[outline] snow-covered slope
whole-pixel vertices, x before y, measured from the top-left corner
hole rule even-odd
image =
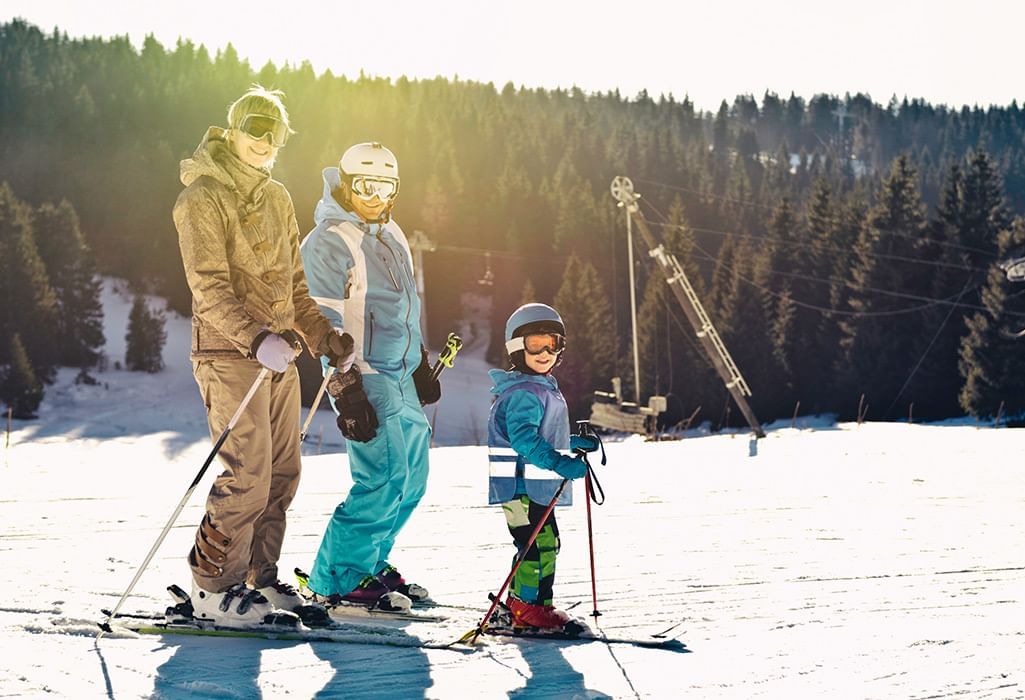
[[[210,449],[209,438],[185,354],[187,320],[168,319],[167,371],[156,375],[105,371],[99,387],[72,386],[70,372],[50,391],[40,420],[16,425],[0,471],[0,695],[75,697],[533,697],[1025,697],[1025,468],[1021,467],[1022,431],[967,425],[929,426],[874,424],[773,430],[757,444],[744,435],[707,436],[657,444],[632,438],[608,444],[609,463],[599,473],[608,501],[593,510],[599,620],[609,634],[663,628],[682,620],[690,653],[556,642],[492,642],[474,653],[375,646],[232,639],[112,636],[93,641],[100,608],[114,605]],[[432,451],[432,474],[426,498],[398,542],[394,562],[439,600],[472,608],[439,626],[408,626],[405,634],[452,638],[472,626],[501,582],[513,552],[500,510],[485,506],[486,449],[476,445],[488,406],[485,364],[471,342],[445,381],[445,398],[435,421],[440,445]],[[281,563],[283,572],[310,565],[328,516],[351,484],[329,411],[322,411],[310,440]],[[189,583],[185,558],[213,473],[209,473],[124,607],[128,611],[160,611],[168,601],[164,586]],[[558,512],[563,547],[556,584],[557,602],[584,616],[592,610],[585,511],[579,488],[577,505]],[[108,328],[127,304],[108,296]],[[107,330],[112,347],[123,331]]]

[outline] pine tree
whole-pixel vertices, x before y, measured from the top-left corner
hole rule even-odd
[[[520,300],[519,305],[521,306],[528,303],[536,302],[537,296],[532,280],[527,278],[520,296]]]
[[[133,301],[126,338],[127,344],[125,360],[126,368],[132,371],[158,372],[163,369],[162,351],[166,341],[165,320],[162,312],[151,312],[143,295],[136,295]]]
[[[585,347],[590,354],[591,375],[590,376],[591,392],[598,387],[607,385],[615,371],[615,357],[619,347],[619,341],[611,325],[612,312],[608,293],[595,267],[589,262],[585,262],[581,267],[577,291],[579,298],[584,301],[585,314],[582,327],[574,331],[575,337],[583,339]]]
[[[746,293],[760,297],[762,314],[765,318],[767,349],[764,360],[758,363],[766,365],[767,373],[764,379],[772,381],[772,387],[761,384],[759,395],[763,414],[767,409],[773,416],[785,410],[802,396],[796,385],[798,368],[808,359],[797,355],[803,347],[797,336],[795,310],[792,300],[791,287],[801,281],[793,276],[801,269],[802,250],[796,217],[789,197],[783,197],[773,212],[769,222],[768,234],[753,264],[755,286]],[[767,395],[774,398],[771,405],[765,402]],[[749,383],[755,380],[748,377]]]
[[[21,419],[31,419],[36,417],[35,413],[43,399],[44,391],[34,372],[18,333],[14,333],[10,340],[8,353],[9,363],[0,370],[0,397],[12,411],[12,416]]]
[[[797,312],[803,316],[801,339],[809,365],[802,368],[799,393],[805,411],[818,413],[832,409],[830,398],[835,395],[835,368],[840,340],[839,315],[822,309],[840,309],[844,303],[846,287],[841,281],[847,278],[847,249],[840,232],[840,216],[832,189],[826,180],[820,179],[814,185],[806,211],[805,226],[809,256],[806,261],[805,274],[811,277],[825,278],[828,282],[810,281],[801,286],[802,300],[818,309],[805,308]],[[842,276],[837,276],[841,264],[844,269]]]
[[[60,339],[60,362],[66,366],[87,367],[95,364],[105,340],[103,334],[103,311],[100,298],[101,283],[96,273],[89,249],[80,231],[78,217],[70,203],[65,200],[58,205],[45,204],[38,209],[33,222],[40,256],[45,264],[57,301],[57,332]]]
[[[673,371],[672,364],[673,350],[669,336],[670,330],[669,290],[664,276],[659,269],[654,269],[647,277],[638,311],[638,336],[639,362],[641,370],[641,397],[668,393],[673,383]]]
[[[967,319],[968,334],[962,339],[959,366],[964,382],[959,398],[961,407],[971,415],[979,417],[994,416],[1005,401],[1005,413],[1018,414],[1025,410],[1025,355],[1020,341],[1006,337],[1004,332],[1014,323],[1016,331],[1022,323],[1025,309],[1019,299],[1011,300],[1010,285],[1005,274],[997,265],[991,265],[982,295],[983,310],[977,311]],[[1025,220],[1020,218],[1015,220],[1011,228],[998,235],[998,252],[1004,256],[1025,244]]]
[[[987,269],[990,261],[998,255],[997,245],[1000,232],[1010,226],[1010,217],[1005,207],[999,175],[984,150],[976,150],[961,163],[956,161],[951,164],[938,209],[938,217],[927,230],[927,245],[922,251],[922,257],[933,263],[931,296],[951,302],[925,311],[926,327],[937,328],[931,347],[923,349],[923,359],[908,389],[916,403],[916,413],[927,419],[940,418],[958,413],[962,380],[958,367],[961,347],[970,315],[957,307],[957,303],[978,303],[979,298],[975,290],[987,285]]]
[[[853,283],[848,306],[857,314],[841,322],[843,359],[840,369],[844,374],[848,400],[852,406],[862,391],[879,411],[876,417],[885,419],[897,400],[907,398],[898,394],[920,356],[916,342],[934,329],[925,330],[920,311],[923,303],[915,298],[931,298],[927,277],[906,262],[920,257],[926,223],[924,207],[916,187],[917,173],[907,157],[902,155],[896,159],[889,174],[880,187],[877,205],[872,209],[856,246],[856,260],[850,273]]]
[[[565,397],[570,411],[571,420],[587,419],[594,390],[607,385],[608,377],[596,381],[595,370],[596,361],[605,356],[611,357],[616,350],[606,342],[595,345],[592,333],[596,330],[588,326],[593,313],[590,307],[594,300],[590,288],[593,273],[588,270],[589,264],[582,263],[574,254],[568,260],[562,279],[562,283],[555,297],[554,306],[563,319],[567,333],[567,348],[561,359],[561,363],[556,372],[561,390]]]
[[[0,307],[0,335],[9,337],[15,333],[20,334],[27,355],[37,377],[45,383],[53,379],[58,358],[56,299],[34,240],[30,210],[17,199],[7,184],[3,182],[0,186],[0,298],[4,299]],[[8,347],[0,346],[0,362],[9,362]]]

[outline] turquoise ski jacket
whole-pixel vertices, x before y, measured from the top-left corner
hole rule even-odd
[[[355,363],[364,375],[383,374],[401,380],[410,377],[421,361],[420,302],[416,289],[411,252],[405,235],[394,221],[384,224],[366,224],[355,214],[344,210],[330,194],[340,183],[340,172],[335,166],[323,170],[324,190],[314,214],[316,226],[301,244],[301,253],[311,296],[335,328],[349,333],[354,340],[356,354]]]
[[[489,504],[503,503],[525,493],[533,501],[547,505],[555,495],[563,479],[553,471],[563,461],[571,461],[572,457],[558,451],[570,449],[570,431],[567,406],[554,377],[494,369],[488,372],[494,383],[492,393],[497,395],[489,419]],[[567,484],[556,505],[572,505],[571,484]]]

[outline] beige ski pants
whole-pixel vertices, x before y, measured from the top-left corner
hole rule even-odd
[[[220,592],[242,581],[255,588],[268,586],[278,580],[277,562],[280,555],[286,524],[286,511],[297,490],[301,470],[299,432],[300,406],[300,384],[297,370],[292,364],[284,373],[269,373],[263,381],[221,448],[219,458],[224,470],[216,479],[208,496],[205,516],[198,529],[189,560],[196,583],[206,591]],[[194,361],[194,374],[207,410],[211,436],[215,440],[220,436],[262,368],[255,360],[212,360]]]

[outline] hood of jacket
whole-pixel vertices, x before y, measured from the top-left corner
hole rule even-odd
[[[512,385],[527,382],[540,384],[545,387],[557,390],[558,384],[554,376],[550,375],[536,375],[526,374],[515,370],[509,371],[498,369],[491,369],[488,374],[494,383],[490,393],[498,395],[501,394],[503,390]]]
[[[187,187],[199,178],[205,176],[212,178],[233,190],[237,191],[247,199],[253,201],[259,196],[270,179],[270,171],[264,168],[254,168],[241,161],[232,151],[226,140],[227,132],[224,128],[211,126],[204,135],[193,156],[180,162],[180,180]]]
[[[345,210],[332,196],[332,191],[338,188],[341,184],[341,174],[338,167],[327,167],[322,172],[324,184],[322,199],[317,203],[314,214],[315,224],[319,226],[323,224],[329,226],[333,224],[345,221],[352,223],[366,234],[377,235],[382,228],[382,224],[370,224],[363,221],[356,213]]]

